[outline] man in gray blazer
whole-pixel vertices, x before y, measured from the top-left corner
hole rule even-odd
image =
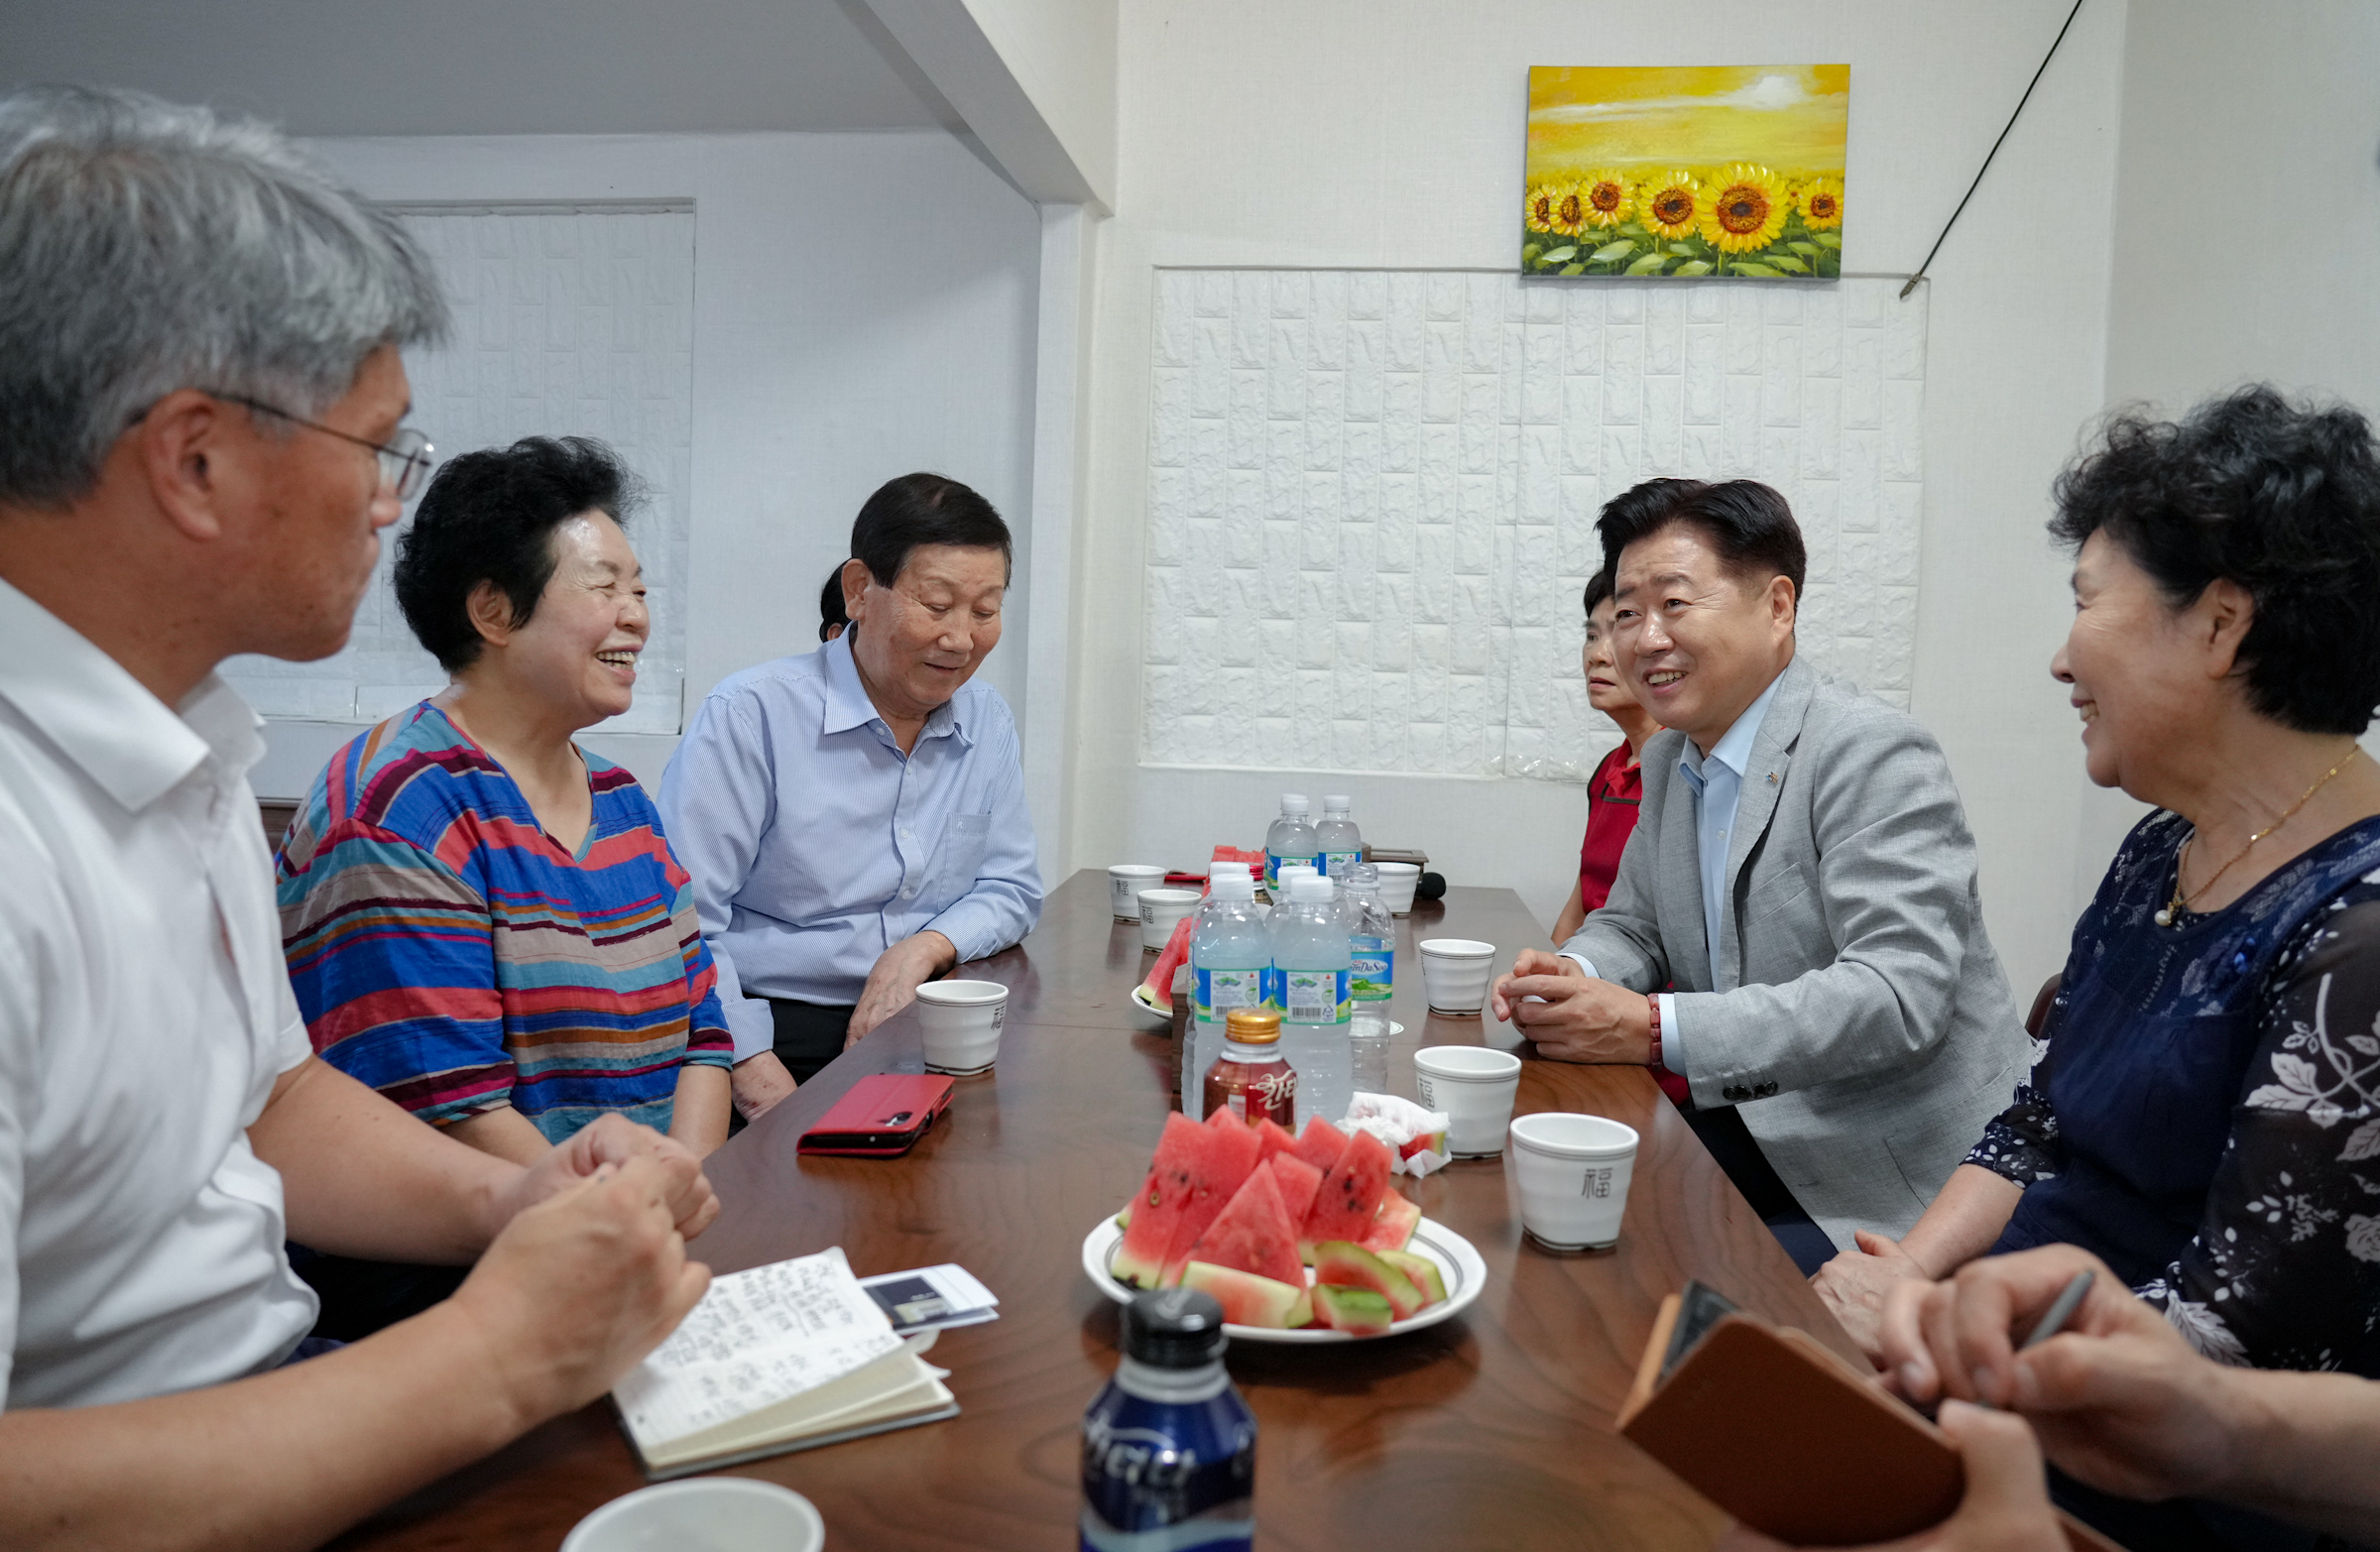
[[[1525,950],[1494,990],[1495,1011],[1525,1027],[1543,1055],[1570,1061],[1662,1064],[1688,1079],[1700,1132],[1807,1273],[1861,1231],[1898,1237],[1914,1222],[2014,1089],[2028,1042],[1980,917],[1974,846],[1940,747],[1913,719],[1795,659],[1794,624],[1806,564],[1801,535],[1782,496],[1762,484],[1738,482],[1682,482],[1672,503],[1615,500],[1598,522],[1616,587],[1615,647],[1621,675],[1665,729],[1644,748],[1642,809],[1608,900],[1556,955]]]

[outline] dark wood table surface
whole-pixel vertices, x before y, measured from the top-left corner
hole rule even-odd
[[[964,1408],[957,1419],[735,1468],[796,1489],[822,1509],[831,1550],[1071,1547],[1079,1504],[1078,1420],[1115,1366],[1118,1307],[1089,1285],[1079,1265],[1082,1237],[1138,1187],[1168,1109],[1173,1042],[1132,1011],[1127,995],[1150,967],[1134,925],[1112,920],[1104,872],[1085,870],[1052,894],[1039,928],[1020,946],[965,970],[1012,988],[1000,1060],[992,1074],[960,1081],[946,1122],[900,1160],[799,1158],[795,1139],[858,1075],[922,1069],[914,1016],[893,1018],[713,1156],[708,1168],[725,1210],[691,1250],[720,1272],[841,1245],[860,1275],[956,1260],[1002,1298],[997,1323],[944,1333],[932,1355]],[[1603,1254],[1559,1257],[1522,1243],[1516,1196],[1500,1159],[1461,1161],[1401,1189],[1479,1249],[1488,1270],[1486,1292],[1462,1316],[1409,1336],[1324,1347],[1234,1346],[1228,1367],[1258,1417],[1257,1544],[1267,1549],[1706,1548],[1725,1517],[1611,1429],[1662,1295],[1699,1276],[1759,1314],[1812,1331],[1851,1355],[1848,1341],[1645,1071],[1526,1060],[1516,1111],[1581,1110],[1623,1120],[1644,1135],[1618,1247]],[[643,1482],[606,1402],[546,1424],[489,1460],[438,1483],[341,1538],[342,1549],[554,1549],[575,1520]],[[1482,1042],[1483,1022],[1428,1015],[1414,942],[1441,934],[1493,941],[1501,959],[1546,937],[1511,891],[1459,888],[1401,920],[1389,1087],[1411,1098],[1416,1046]]]

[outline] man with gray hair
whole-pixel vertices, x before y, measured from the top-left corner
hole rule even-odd
[[[528,1170],[443,1136],[312,1055],[284,972],[270,872],[245,773],[262,750],[255,716],[212,670],[235,652],[314,659],[342,647],[386,528],[427,468],[427,443],[400,426],[409,403],[399,347],[437,336],[445,311],[424,262],[392,219],[360,206],[268,130],[130,95],[49,88],[0,99],[0,1545],[309,1547],[384,1502],[603,1392],[677,1323],[708,1282],[682,1246],[717,1210],[692,1156],[654,1133],[608,1117]],[[353,1256],[478,1264],[451,1300],[378,1335],[316,1358],[303,1351],[315,1300],[285,1258],[284,1238]]]

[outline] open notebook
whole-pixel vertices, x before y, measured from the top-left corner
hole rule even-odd
[[[626,1432],[654,1482],[952,1416],[960,1411],[939,1371],[919,1358],[933,1333],[902,1340],[876,1301],[858,1284],[840,1248],[719,1277],[674,1334],[616,1385],[612,1393]]]

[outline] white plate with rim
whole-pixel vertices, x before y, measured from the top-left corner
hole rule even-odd
[[[1434,1262],[1449,1291],[1446,1299],[1394,1324],[1385,1335],[1392,1336],[1436,1325],[1461,1312],[1480,1296],[1486,1281],[1486,1265],[1473,1245],[1452,1230],[1424,1216],[1417,1224],[1406,1251]],[[1109,1269],[1125,1233],[1110,1216],[1094,1228],[1082,1244],[1082,1264],[1086,1275],[1107,1297],[1122,1305],[1141,1290],[1117,1280]],[[1227,1334],[1235,1340],[1263,1343],[1307,1345],[1375,1340],[1318,1327],[1285,1329],[1226,1323]],[[1310,1286],[1313,1268],[1307,1268]]]

